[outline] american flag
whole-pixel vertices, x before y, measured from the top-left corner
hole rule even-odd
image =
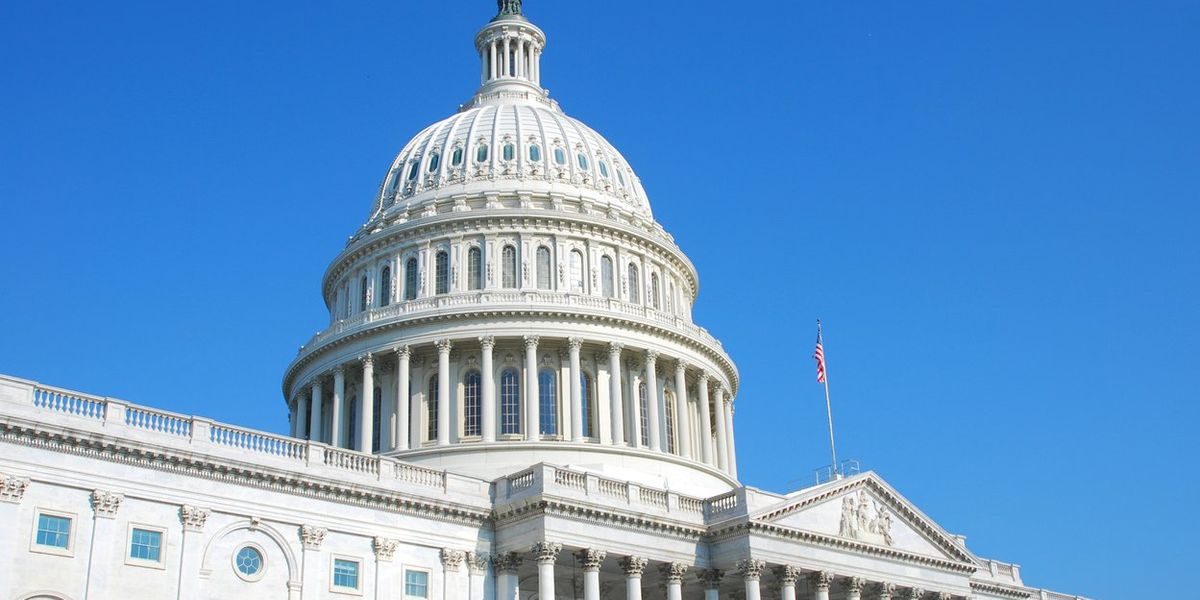
[[[820,331],[818,333],[815,349],[813,357],[816,361],[816,374],[818,383],[826,383],[826,363]]]

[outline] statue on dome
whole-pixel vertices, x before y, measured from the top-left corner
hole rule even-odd
[[[497,0],[499,11],[497,16],[517,15],[518,16],[522,15],[522,4],[521,0]]]

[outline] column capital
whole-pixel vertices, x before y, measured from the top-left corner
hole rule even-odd
[[[310,379],[306,385],[313,389],[317,389],[322,387],[323,383],[322,376],[318,375]]]
[[[690,365],[684,360],[680,359],[676,361],[675,369],[676,373],[686,373],[686,372]]]
[[[765,561],[757,559],[750,558],[739,561],[736,566],[742,577],[747,580],[759,580],[760,576],[766,565]]]
[[[895,584],[884,582],[873,585],[873,590],[875,593],[875,597],[879,600],[892,600],[895,595],[897,587]]]
[[[120,508],[124,498],[123,494],[101,490],[98,489],[93,491],[90,497],[91,504],[96,516],[110,519],[115,518]]]
[[[478,553],[471,551],[466,553],[466,560],[470,574],[478,576],[485,574],[488,565],[490,561],[490,556],[485,553]]]
[[[211,509],[197,507],[189,505],[184,505],[180,507],[179,513],[180,519],[185,531],[200,532],[204,529],[207,519],[211,513]]]
[[[410,346],[406,345],[395,347],[394,351],[399,359],[403,359],[411,357],[411,350]]]
[[[531,350],[535,350],[537,347],[540,339],[538,335],[526,335],[523,339],[525,347]]]
[[[636,556],[627,556],[622,558],[618,562],[619,566],[627,577],[642,577],[648,562],[647,558]]]
[[[700,386],[706,386],[711,377],[710,373],[704,369],[700,369],[698,375],[698,381]]]
[[[843,580],[843,587],[847,592],[860,594],[866,588],[867,582],[864,578],[858,577],[851,577]]]
[[[335,376],[344,376],[345,372],[345,367],[341,364],[334,367],[333,372]]]
[[[954,596],[951,592],[938,592],[936,595],[938,600],[953,600]]]
[[[648,368],[655,365],[660,354],[658,351],[651,349],[652,350],[647,350],[645,354],[646,358],[646,364]]]
[[[826,571],[818,571],[808,574],[808,580],[810,584],[819,590],[827,590],[829,589],[833,579],[832,575]]]
[[[440,552],[440,556],[443,567],[446,571],[459,572],[467,554],[463,551],[444,548]]]
[[[710,569],[697,569],[695,572],[698,579],[706,589],[718,589],[721,581],[724,576],[724,572],[718,569],[712,568]]]
[[[568,338],[568,346],[571,351],[577,351],[581,348],[584,341],[583,338],[577,337]]]
[[[302,543],[304,550],[319,550],[327,534],[327,529],[308,525],[302,525],[299,529],[299,533]]]
[[[374,359],[372,353],[366,353],[359,357],[360,361],[365,368],[373,368],[374,364]]]
[[[440,355],[441,354],[449,354],[453,345],[449,339],[441,339],[435,341],[435,344]]]
[[[622,351],[624,347],[624,344],[617,342],[610,342],[608,346],[610,355],[614,354],[619,358]]]
[[[497,573],[516,573],[524,559],[517,552],[508,552],[501,554],[492,556],[491,559],[493,566]]]
[[[391,539],[380,537],[375,537],[372,542],[373,551],[378,562],[390,562],[393,558],[395,552],[399,545],[399,540]]]
[[[606,551],[591,548],[581,549],[573,554],[582,565],[585,571],[594,571],[600,569],[602,563],[606,557]]]
[[[553,563],[562,549],[562,543],[541,541],[533,544],[531,551],[539,564],[544,564]]]
[[[796,567],[789,565],[781,565],[773,568],[773,571],[776,577],[785,585],[794,585],[797,581],[800,575],[800,570]]]
[[[495,346],[495,337],[491,335],[484,336],[480,336],[478,340],[481,345],[482,349],[487,350],[493,350]]]
[[[0,474],[0,501],[10,503],[20,503],[30,483],[30,479],[8,475]]]
[[[918,587],[912,587],[907,590],[904,596],[905,600],[921,600],[925,593],[923,589]]]
[[[659,570],[663,577],[669,583],[681,583],[683,578],[689,567],[685,564],[681,562],[671,562],[659,565]]]

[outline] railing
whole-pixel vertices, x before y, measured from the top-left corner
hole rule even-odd
[[[507,497],[512,498],[531,490],[535,493],[563,494],[567,496],[582,496],[592,498],[597,501],[625,506],[637,511],[661,511],[671,514],[686,515],[688,519],[702,520],[710,503],[702,498],[677,494],[668,490],[651,488],[628,482],[602,477],[596,474],[542,464],[507,477]],[[718,497],[719,502],[733,503],[725,508],[737,507],[737,497],[734,493]]]
[[[445,489],[446,485],[446,477],[445,472],[403,463],[397,462],[394,465],[394,475],[397,480],[415,484]]]
[[[165,412],[156,411],[140,407],[128,406],[125,413],[125,424],[131,427],[164,433],[182,437],[190,437],[192,428],[190,418]]]
[[[360,473],[378,476],[379,472],[379,461],[378,457],[332,448],[326,448],[324,455],[324,464],[328,466]]]
[[[685,512],[690,512],[703,515],[704,510],[704,501],[700,499],[684,496],[679,496],[679,509]]]
[[[532,487],[536,476],[532,470],[529,470],[509,478],[509,491],[518,491]]]
[[[739,507],[737,492],[729,492],[729,493],[709,499],[710,515],[716,515],[731,511]]]
[[[560,469],[557,469],[555,473],[555,483],[566,487],[581,490],[586,490],[586,478],[584,474]]]
[[[629,496],[629,488],[628,483],[624,482],[607,479],[599,479],[598,484],[598,490],[601,495],[627,500]]]
[[[641,500],[645,503],[652,506],[663,508],[668,508],[668,497],[666,491],[648,489],[644,488],[640,490]]]
[[[80,394],[66,390],[40,386],[36,386],[33,391],[33,402],[34,406],[57,412],[62,412],[92,419],[103,420],[106,415],[106,401],[102,398]]]
[[[235,428],[219,424],[213,424],[210,433],[210,441],[216,444],[297,460],[307,460],[307,447],[303,441],[291,438],[280,437],[254,431]]]

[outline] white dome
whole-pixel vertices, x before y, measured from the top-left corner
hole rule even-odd
[[[572,197],[587,196],[598,202],[613,202],[630,211],[652,218],[650,207],[638,177],[615,147],[588,126],[564,113],[542,97],[534,101],[501,97],[484,100],[476,99],[475,105],[428,127],[412,139],[396,157],[383,182],[372,216],[418,205],[431,197],[444,197],[482,186],[493,192],[556,193]]]

